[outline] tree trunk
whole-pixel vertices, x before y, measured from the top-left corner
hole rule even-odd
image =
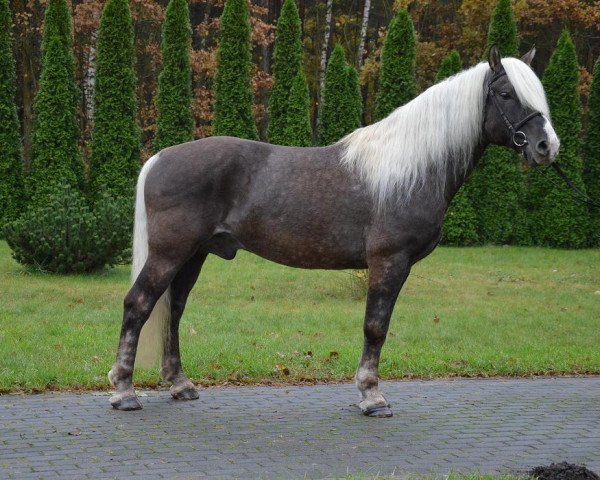
[[[318,130],[320,119],[320,112],[323,98],[323,94],[325,78],[325,74],[327,63],[327,55],[329,48],[331,33],[332,22],[333,0],[327,0],[326,20],[325,31],[321,52],[320,73],[319,92],[318,111],[319,113],[317,117],[317,130]]]
[[[357,57],[357,64],[359,71],[363,64],[367,32],[371,5],[371,0],[365,0],[363,14],[360,37],[360,43],[358,48]]]
[[[91,34],[90,43],[88,49],[85,67],[83,82],[84,107],[85,117],[85,123],[91,132],[93,128],[94,104],[93,98],[96,70],[96,51],[97,31],[93,31]]]

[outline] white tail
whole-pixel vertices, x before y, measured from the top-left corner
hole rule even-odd
[[[139,340],[135,363],[137,367],[149,368],[157,366],[162,357],[164,342],[166,341],[170,319],[170,292],[168,288],[157,302],[150,316],[142,329]],[[131,276],[132,284],[136,280],[144,265],[148,256],[148,240],[147,217],[145,205],[144,190],[147,174],[159,158],[159,153],[150,158],[144,165],[139,175],[137,185],[134,227],[132,269]]]

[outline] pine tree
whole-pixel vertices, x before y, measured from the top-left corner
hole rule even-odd
[[[288,123],[296,118],[289,115],[289,110],[292,101],[290,92],[293,84],[297,79],[302,67],[303,52],[301,36],[302,32],[301,22],[295,0],[285,0],[277,24],[274,52],[273,73],[274,82],[269,101],[269,122],[267,134],[270,143],[285,145],[291,144],[292,139],[288,138],[285,133],[288,130],[303,130],[304,114],[300,115],[297,119],[302,124],[296,126],[292,126],[288,129]],[[295,93],[304,92],[304,87],[298,85],[299,90]]]
[[[16,95],[16,83],[15,62],[12,49],[12,23],[8,0],[0,0],[0,233],[6,223],[15,219],[22,210],[24,197],[22,153],[20,138],[20,130],[15,99]]]
[[[217,68],[215,80],[215,100],[213,130],[214,135],[226,135],[249,139],[257,139],[258,135],[253,113],[253,95],[250,82],[251,53],[249,13],[247,4],[245,0],[226,0],[224,9],[221,17],[217,55]]]
[[[289,94],[289,100],[287,110],[287,120],[283,137],[284,145],[306,147],[311,146],[312,142],[312,133],[310,117],[310,102],[308,86],[304,72],[300,70],[293,82]]]
[[[505,147],[491,145],[486,150],[468,183],[468,189],[477,217],[479,239],[485,243],[503,244],[511,242],[524,243],[521,232],[525,229],[521,224],[527,217],[523,214],[522,205],[525,194],[524,188],[525,182],[520,163],[515,153]],[[496,45],[501,55],[513,57],[517,56],[519,43],[510,0],[499,0],[493,12],[488,32],[487,52],[492,45]]]
[[[72,26],[70,12],[65,0],[50,0],[46,11],[42,47],[42,65],[38,91],[34,104],[34,119],[32,145],[31,172],[27,179],[27,190],[30,198],[36,197],[35,202],[42,202],[42,196],[53,191],[57,184],[67,184],[80,190],[83,186],[83,165],[78,146],[79,132],[76,115],[77,101],[77,89],[74,76],[74,59],[72,49]]]
[[[328,145],[334,143],[360,126],[361,113],[358,109],[357,97],[360,93],[356,71],[346,63],[344,49],[339,43],[334,49],[327,65],[323,95],[323,103],[320,113],[321,117],[319,137],[321,145]]]
[[[192,140],[195,125],[191,107],[192,99],[192,74],[189,55],[191,44],[191,29],[189,15],[188,4],[186,0],[170,0],[166,11],[163,25],[161,49],[163,66],[158,81],[158,94],[156,100],[158,114],[157,123],[157,131],[154,143],[155,151]]]
[[[96,75],[94,94],[94,122],[91,148],[90,179],[91,191],[94,197],[105,191],[117,197],[132,197],[136,178],[139,169],[140,133],[135,121],[137,106],[135,92],[136,80],[134,70],[135,57],[131,14],[127,0],[108,0],[102,13],[98,35]]]
[[[575,48],[568,30],[564,29],[561,35],[544,74],[542,81],[546,94],[554,127],[561,142],[560,152],[556,160],[579,188],[585,189],[582,178],[583,168],[582,160],[579,154],[581,126],[581,107],[578,89],[579,79],[579,68]],[[532,218],[532,236],[537,245],[566,248],[579,248],[587,243],[587,231],[589,218],[586,206],[575,199],[570,190],[561,190],[548,183],[541,175],[532,175],[530,193],[533,207]]]
[[[468,183],[461,187],[454,197],[446,214],[443,230],[443,236],[442,240],[444,244],[462,246],[477,244],[478,238],[476,229],[477,221],[476,215],[467,191],[468,187]],[[456,50],[452,50],[442,61],[441,65],[436,77],[436,83],[440,82],[451,76],[456,74],[462,70],[463,66],[459,54]]]
[[[376,101],[375,118],[379,120],[386,117],[394,110],[414,98],[416,94],[416,38],[413,23],[406,9],[401,9],[391,21],[381,54],[381,66],[378,91]]]
[[[586,134],[585,134],[583,146],[584,162],[584,180],[588,195],[592,198],[596,199],[600,198],[600,57],[594,65],[593,74],[593,79],[590,91],[588,105],[589,109]],[[600,247],[600,209],[589,207],[590,218],[589,239],[589,246]]]
[[[459,72],[463,69],[463,64],[457,49],[452,49],[447,56],[443,58],[440,68],[436,76],[435,82],[438,83],[443,80]]]

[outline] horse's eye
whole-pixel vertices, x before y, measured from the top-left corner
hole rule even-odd
[[[500,92],[499,95],[504,98],[509,98],[509,93],[507,92]]]

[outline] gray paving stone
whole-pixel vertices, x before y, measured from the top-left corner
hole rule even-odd
[[[430,474],[439,479],[449,472],[522,473],[537,465],[560,461],[585,464],[593,470],[600,471],[600,377],[504,379],[383,382],[383,388],[393,405],[395,416],[389,419],[364,418],[352,403],[357,396],[354,386],[348,384],[274,388],[270,387],[220,388],[202,389],[199,402],[174,402],[166,391],[143,392],[144,411],[120,412],[110,409],[107,393],[20,395],[0,395],[0,479],[69,478],[233,478],[292,479],[333,478],[350,474],[392,474],[401,479],[410,474]]]

